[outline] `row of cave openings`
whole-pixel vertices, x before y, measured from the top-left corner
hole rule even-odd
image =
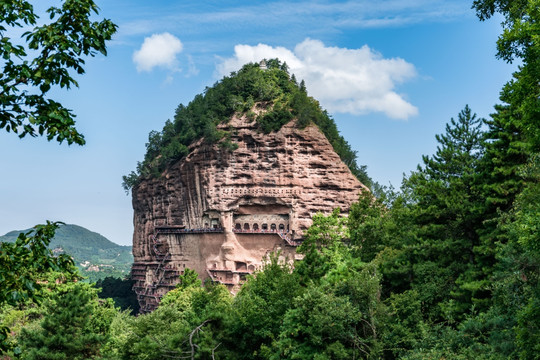
[[[247,262],[235,261],[235,270],[233,271],[239,272],[252,273],[255,271],[255,267],[253,264],[247,265]],[[217,264],[213,263],[213,268],[210,270],[213,272],[222,272],[226,273],[227,278],[232,277],[232,273],[228,270],[222,270],[224,269],[218,270],[217,268]],[[240,280],[243,281],[245,280],[245,277],[241,277]],[[218,279],[222,280],[224,279],[220,278]]]
[[[235,226],[235,230],[239,230],[250,231],[250,230],[257,231],[261,230],[262,231],[269,231],[267,230],[274,231],[287,232],[289,231],[289,227],[288,223],[287,225],[281,224],[277,225],[273,223],[272,223],[269,228],[267,223],[263,223],[259,229],[259,224],[255,223],[250,227],[250,223],[244,223],[242,228],[242,223],[236,223]]]

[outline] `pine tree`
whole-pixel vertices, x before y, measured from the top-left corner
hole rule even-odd
[[[499,13],[505,18],[502,23],[503,31],[497,42],[497,57],[509,63],[519,59],[521,63],[511,79],[502,89],[500,99],[504,103],[495,107],[496,113],[492,115],[492,120],[486,122],[488,129],[485,140],[486,154],[482,166],[483,184],[483,195],[486,199],[486,220],[495,219],[499,211],[505,212],[510,209],[517,194],[522,190],[524,183],[518,172],[518,168],[526,163],[530,154],[540,152],[540,69],[540,0],[524,0],[520,1],[502,0],[475,0],[472,5],[481,21],[491,18],[495,13]],[[493,242],[496,237],[492,235],[496,221],[491,221],[484,232],[485,246],[492,247],[489,241]]]
[[[105,336],[96,324],[92,321],[93,311],[92,301],[96,299],[95,291],[86,286],[76,284],[75,286],[63,290],[54,296],[48,303],[46,307],[47,311],[39,328],[35,330],[29,329],[23,329],[20,340],[20,344],[23,350],[23,358],[30,360],[56,360],[65,359],[76,360],[89,359],[98,354],[100,345],[105,340]]]
[[[516,198],[524,188],[526,183],[519,173],[519,169],[526,164],[531,154],[536,153],[540,151],[540,24],[540,0],[524,0],[520,1],[502,0],[475,0],[473,4],[481,21],[488,19],[498,12],[505,18],[502,23],[503,31],[497,42],[497,57],[509,63],[519,59],[520,63],[512,78],[502,89],[500,99],[503,103],[495,107],[496,113],[492,115],[492,119],[486,122],[488,128],[485,138],[485,155],[480,168],[479,182],[482,186],[482,195],[485,199],[483,219],[485,224],[479,229],[480,243],[476,250],[479,267],[483,268],[483,276],[485,280],[491,276],[496,260],[496,251],[500,252],[509,240],[508,233],[498,226],[502,217],[512,209]]]
[[[482,292],[484,288],[482,283],[471,284],[471,278],[476,279],[476,255],[475,250],[479,243],[476,230],[481,223],[482,201],[477,182],[477,172],[482,153],[482,134],[480,129],[482,122],[467,106],[459,113],[457,120],[453,119],[447,124],[445,134],[435,136],[439,144],[435,156],[423,156],[424,167],[420,167],[404,182],[405,192],[410,194],[409,204],[415,230],[416,241],[410,251],[413,255],[413,287],[418,290],[429,316],[435,320],[442,318],[441,309],[453,313],[460,314],[467,310],[474,302],[486,296]],[[447,302],[453,296],[457,301]],[[467,282],[468,287],[459,286]]]

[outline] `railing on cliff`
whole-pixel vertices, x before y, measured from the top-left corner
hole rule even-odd
[[[150,285],[145,285],[145,279],[137,278],[133,288],[140,303],[144,301],[144,305],[141,307],[140,312],[145,313],[150,312],[158,306],[162,296],[156,292],[161,287],[175,288],[175,284],[165,281],[180,275],[179,271],[172,268],[168,263],[171,258],[168,246],[165,248],[166,242],[158,242],[159,235],[174,234],[222,233],[224,232],[224,228],[202,228],[188,229],[183,226],[156,226],[150,238],[153,252],[158,263],[154,273],[154,281]],[[266,230],[256,230],[232,229],[236,233],[249,233],[263,235],[279,235],[289,246],[298,247],[302,242],[291,239],[288,234],[274,229]],[[135,263],[132,267],[132,278],[135,272],[148,271],[148,265]],[[136,276],[143,276],[145,275],[137,273]],[[223,283],[228,284],[225,280]]]
[[[161,234],[173,233],[179,230],[184,230],[183,227],[156,227],[154,233],[150,238],[151,245],[155,256],[158,261],[157,267],[154,274],[154,281],[149,285],[144,285],[145,279],[137,279],[133,287],[139,301],[140,302],[144,301],[144,305],[141,307],[140,312],[143,313],[149,312],[155,309],[158,305],[161,298],[161,295],[156,292],[159,287],[174,287],[173,284],[164,282],[164,279],[172,277],[169,275],[178,276],[179,272],[166,263],[171,259],[171,256],[168,247],[164,247],[165,243],[158,241],[158,236]],[[138,271],[143,269],[147,271],[148,265],[134,264],[132,270]]]
[[[184,227],[176,226],[161,226],[155,228],[155,231],[160,233],[161,234],[173,234],[196,233],[221,233],[225,230],[221,227],[217,228],[201,228],[189,229]]]
[[[294,240],[290,238],[288,234],[282,231],[272,229],[268,230],[269,229],[263,230],[264,229],[259,230],[249,229],[238,229],[234,228],[233,231],[235,233],[243,233],[256,234],[267,235],[265,234],[272,235],[276,234],[278,235],[289,245],[295,247],[300,246],[302,242],[300,241]]]
[[[150,240],[153,252],[158,263],[154,273],[154,281],[150,284],[145,284],[145,279],[139,278],[145,275],[139,273],[142,271],[146,272],[149,266],[145,264],[134,264],[132,268],[132,277],[137,276],[136,282],[133,287],[139,301],[144,303],[140,310],[142,313],[149,312],[157,307],[162,296],[156,292],[161,287],[175,288],[175,284],[170,283],[170,279],[179,276],[180,272],[172,268],[168,263],[171,258],[169,250],[165,242],[158,241],[159,235],[172,234],[215,233],[221,233],[225,230],[219,227],[217,228],[201,228],[189,229],[181,225],[175,226],[156,226]]]

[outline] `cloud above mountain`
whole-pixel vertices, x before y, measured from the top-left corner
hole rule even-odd
[[[133,55],[133,60],[136,66],[138,72],[148,71],[152,71],[154,68],[159,67],[174,71],[178,70],[178,64],[177,55],[183,50],[183,44],[178,38],[166,32],[159,34],[154,34],[145,38],[143,43],[140,49],[135,51]]]
[[[278,58],[289,66],[290,73],[294,74],[298,80],[304,79],[309,94],[321,102],[322,106],[331,112],[349,113],[359,115],[374,112],[380,112],[391,118],[404,120],[418,114],[418,109],[406,100],[404,95],[396,92],[396,86],[417,76],[415,66],[400,58],[386,58],[366,45],[357,49],[352,49],[326,46],[319,40],[307,39],[295,46],[294,50],[290,50],[284,47],[274,47],[264,44],[259,44],[255,46],[245,45],[235,45],[233,57],[223,59],[217,67],[218,76],[223,76],[237,70],[247,62],[258,62],[262,59]]]

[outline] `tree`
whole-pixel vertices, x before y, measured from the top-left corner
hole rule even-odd
[[[84,138],[75,127],[75,114],[58,102],[48,97],[48,93],[53,87],[68,88],[79,85],[73,76],[74,72],[80,75],[84,73],[85,56],[95,56],[98,52],[106,55],[106,43],[116,31],[116,25],[109,20],[91,21],[92,13],[98,14],[98,6],[91,0],[64,0],[61,7],[52,7],[47,10],[51,21],[37,27],[38,18],[31,3],[24,0],[5,0],[0,4],[0,55],[3,59],[3,67],[0,73],[0,129],[5,128],[7,132],[14,132],[20,136],[46,136],[49,141],[53,139],[61,143],[66,140],[68,144],[76,143],[82,146],[85,142]],[[28,28],[37,26],[22,35],[23,45],[9,37],[10,31],[18,27]]]
[[[101,344],[105,342],[107,332],[115,310],[110,303],[105,303],[105,307],[108,307],[110,311],[98,311],[100,305],[96,294],[97,290],[92,288],[89,284],[75,283],[60,290],[46,303],[46,313],[38,329],[29,329],[23,328],[19,340],[25,359],[55,360],[60,359],[89,359],[98,354]]]
[[[486,141],[486,154],[483,171],[486,175],[485,194],[492,218],[497,217],[497,210],[508,211],[511,207],[515,197],[522,190],[523,182],[518,173],[519,166],[527,162],[528,154],[540,151],[540,128],[538,124],[540,113],[540,0],[475,0],[472,5],[481,21],[491,18],[495,13],[499,13],[505,18],[502,23],[503,31],[497,42],[497,57],[510,63],[516,60],[522,61],[513,75],[513,79],[504,85],[499,99],[504,103],[496,106],[496,112],[487,124]],[[493,230],[488,228],[487,232]]]
[[[84,56],[93,56],[98,52],[106,54],[105,42],[110,40],[117,27],[109,19],[98,22],[90,20],[91,15],[98,12],[98,8],[92,0],[65,0],[60,8],[52,7],[47,10],[51,21],[24,33],[22,37],[23,45],[7,36],[13,29],[23,27],[32,27],[37,24],[38,18],[31,3],[24,0],[4,0],[0,5],[0,55],[3,60],[3,67],[0,73],[0,129],[16,133],[19,137],[45,135],[49,141],[53,139],[61,143],[65,141],[81,145],[85,144],[84,137],[75,129],[74,114],[59,103],[47,97],[48,92],[54,87],[69,88],[78,84],[72,76],[72,72],[83,74]],[[63,256],[55,258],[47,248],[59,223],[47,222],[47,225],[37,225],[33,231],[20,235],[15,244],[2,244],[0,255],[0,278],[2,282],[0,293],[0,304],[16,304],[29,300],[39,300],[38,293],[39,285],[35,280],[35,274],[52,270],[73,272],[72,261]],[[5,348],[8,329],[4,326],[0,326],[0,351]]]
[[[359,196],[359,201],[352,204],[349,211],[348,224],[351,239],[351,243],[358,248],[357,252],[362,261],[368,262],[374,259],[377,254],[382,250],[385,244],[388,244],[387,238],[392,230],[388,228],[388,224],[391,219],[383,198],[375,198],[369,191],[363,191]]]
[[[360,322],[361,315],[346,297],[337,296],[331,292],[326,292],[318,287],[311,287],[300,297],[295,299],[294,308],[288,311],[283,320],[282,330],[278,340],[275,344],[276,352],[270,359],[342,359],[365,358],[358,350],[355,354],[349,347],[357,341],[356,324]]]
[[[320,256],[318,262],[299,263],[293,273],[313,273],[319,275],[306,281],[305,290],[289,302],[289,309],[285,312],[279,334],[273,342],[272,347],[265,352],[267,358],[274,359],[342,359],[377,358],[382,353],[380,337],[385,319],[385,310],[380,298],[380,275],[374,262],[364,263],[354,255],[352,248],[339,239],[318,250],[315,246],[309,248],[309,253],[318,252]],[[333,222],[336,212],[326,218],[319,216],[314,224]],[[327,238],[329,231],[325,226],[316,226],[315,229],[322,230],[322,236]],[[318,273],[307,267],[317,267],[321,269]],[[310,234],[315,235],[313,230]]]
[[[227,336],[225,347],[234,349],[234,359],[263,359],[261,353],[270,346],[273,340],[277,338],[283,318],[287,310],[291,308],[295,297],[303,291],[296,275],[289,264],[279,262],[279,256],[271,255],[269,262],[264,265],[263,269],[254,276],[250,276],[234,300],[233,307],[233,313],[226,328]]]
[[[527,163],[530,154],[540,152],[540,128],[538,124],[540,113],[540,0],[522,0],[518,1],[502,0],[476,0],[473,5],[477,12],[478,17],[482,20],[488,19],[498,12],[504,17],[503,30],[497,42],[497,57],[511,63],[517,59],[521,62],[511,81],[505,84],[501,92],[500,99],[503,102],[495,107],[496,111],[487,123],[488,127],[485,138],[485,155],[481,165],[482,181],[482,196],[486,199],[485,203],[484,226],[481,230],[481,248],[487,258],[494,258],[497,243],[506,244],[509,240],[508,233],[498,227],[501,215],[511,210],[515,200],[526,184],[520,173],[520,168]]]
[[[327,216],[319,213],[313,217],[313,224],[308,230],[304,241],[298,251],[304,254],[304,259],[297,263],[289,279],[299,283],[301,287],[294,283],[284,288],[296,290],[294,295],[291,291],[285,293],[280,298],[289,299],[284,307],[285,311],[282,316],[275,315],[271,317],[284,320],[278,332],[272,331],[271,335],[273,339],[271,347],[261,346],[263,358],[276,359],[331,359],[376,358],[381,352],[380,333],[383,327],[384,307],[380,299],[381,288],[380,283],[381,278],[375,262],[365,263],[356,255],[357,246],[349,241],[349,232],[347,226],[347,218],[341,216],[338,208]],[[268,306],[263,303],[261,308]]]
[[[304,241],[296,251],[304,255],[303,259],[295,268],[295,274],[299,274],[299,280],[303,285],[307,285],[312,282],[318,282],[331,268],[336,254],[340,254],[344,245],[343,241],[349,238],[349,234],[347,226],[347,218],[340,216],[340,208],[336,208],[330,215],[326,216],[322,213],[318,213],[313,216],[313,222],[306,234]]]
[[[48,93],[53,87],[68,88],[78,85],[71,73],[84,74],[84,56],[94,56],[98,52],[106,54],[105,42],[111,39],[117,27],[109,20],[95,22],[90,19],[93,13],[98,14],[98,8],[92,0],[65,0],[60,7],[52,7],[47,10],[50,22],[37,27],[38,17],[31,3],[23,0],[7,0],[0,3],[0,55],[3,60],[3,67],[0,73],[0,127],[21,136],[46,136],[49,141],[54,139],[60,143],[64,141],[81,145],[85,143],[84,138],[75,128],[74,113],[58,102],[48,97]],[[37,225],[31,232],[21,233],[14,244],[1,243],[0,252],[0,277],[2,284],[0,292],[0,304],[17,305],[27,301],[40,302],[40,285],[37,281],[37,275],[53,270],[72,274],[76,272],[71,259],[66,254],[55,258],[47,248],[59,223],[47,222],[47,225]],[[13,40],[9,36],[17,27],[34,28],[22,34],[22,40]],[[8,327],[0,326],[0,350],[5,350]],[[89,344],[86,338],[81,345],[81,349]],[[57,330],[52,325],[47,331]],[[45,336],[43,345],[48,341]],[[82,350],[79,356],[85,356]]]
[[[505,330],[511,336],[508,342],[515,341],[514,346],[521,359],[540,359],[540,313],[539,309],[540,299],[540,166],[540,154],[533,154],[526,165],[521,167],[519,172],[526,184],[523,189],[517,196],[511,211],[502,215],[499,224],[500,231],[508,237],[508,243],[498,245],[497,252],[499,264],[495,273],[494,291],[496,311],[506,317],[508,324]]]
[[[473,302],[481,302],[486,296],[486,278],[482,267],[486,263],[479,263],[480,255],[478,251],[479,241],[477,231],[482,224],[483,202],[477,183],[477,174],[482,152],[482,134],[480,130],[482,121],[466,106],[459,114],[457,119],[452,118],[444,134],[436,136],[439,145],[435,155],[423,157],[424,166],[419,168],[403,183],[410,195],[409,206],[415,230],[416,242],[410,250],[414,254],[413,267],[413,285],[420,295],[428,313],[434,319],[440,318],[441,302],[449,300],[449,296],[459,297],[459,307],[450,311],[460,314],[470,308]]]
[[[304,241],[299,248],[299,252],[304,253],[312,247],[314,247],[319,250],[349,238],[348,228],[346,226],[346,218],[340,215],[340,209],[336,207],[330,215],[326,216],[322,213],[318,213],[313,216],[313,222],[308,230]]]
[[[221,336],[225,319],[229,316],[232,297],[224,285],[207,282],[204,287],[200,287],[200,281],[194,276],[195,272],[191,269],[182,279],[182,284],[165,295],[156,310],[148,314],[132,317],[121,314],[114,319],[111,326],[112,335],[110,341],[104,347],[103,356],[107,359],[139,359],[143,360],[171,358],[176,359],[212,359],[217,349],[221,350]]]
[[[77,271],[70,256],[63,254],[55,257],[47,247],[60,223],[47,222],[47,225],[37,225],[30,232],[20,234],[14,243],[0,243],[0,278],[2,286],[0,288],[0,306],[7,304],[14,306],[29,301],[39,302],[42,298],[40,292],[41,286],[37,280],[39,275],[52,271],[58,271],[73,274]],[[9,329],[0,324],[0,351],[6,349],[7,345],[6,341]]]

